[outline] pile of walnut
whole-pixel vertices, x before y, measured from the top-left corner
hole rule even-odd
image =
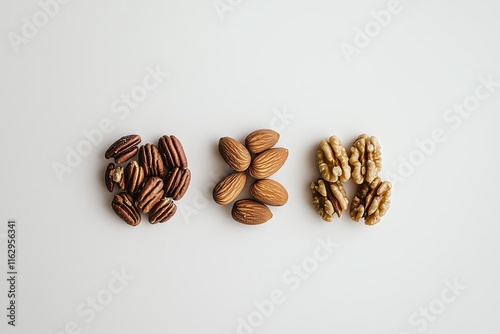
[[[319,143],[317,151],[317,164],[321,177],[310,185],[313,197],[313,205],[324,221],[331,222],[335,213],[340,218],[344,210],[347,210],[349,203],[343,184],[351,179],[359,186],[350,207],[350,216],[355,222],[364,219],[366,225],[376,225],[390,207],[391,183],[387,181],[382,182],[378,174],[381,169],[381,149],[376,137],[362,134],[356,140],[349,150],[349,154],[336,136],[331,136],[328,142],[323,140]]]
[[[111,204],[113,210],[123,221],[132,226],[137,226],[141,220],[141,213],[148,214],[148,219],[151,224],[162,223],[170,219],[176,212],[175,200],[180,200],[186,192],[191,179],[191,175],[183,147],[179,140],[174,136],[165,135],[160,138],[157,146],[153,144],[148,144],[138,147],[142,137],[134,134],[122,137],[112,144],[105,153],[105,159],[114,158],[115,163],[108,163],[105,174],[105,185],[109,192],[113,192],[116,185],[121,192],[115,195]],[[123,167],[114,164],[123,164],[133,158],[138,153],[139,162],[133,160]]]
[[[250,187],[250,194],[255,199],[242,199],[235,202],[232,208],[232,216],[234,220],[243,224],[252,225],[262,224],[272,218],[272,213],[268,206],[284,206],[288,200],[288,194],[285,188],[279,183],[268,178],[279,170],[287,160],[288,152],[287,148],[273,147],[279,141],[279,134],[273,130],[261,129],[253,132],[246,137],[244,145],[232,138],[228,137],[220,138],[218,148],[222,157],[234,172],[220,180],[213,189],[213,200],[220,205],[226,205],[234,201],[245,187],[248,172],[249,176],[256,179]]]

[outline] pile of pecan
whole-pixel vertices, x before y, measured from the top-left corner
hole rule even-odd
[[[141,214],[148,214],[148,219],[151,224],[166,222],[176,213],[176,206],[174,201],[182,198],[186,192],[191,179],[191,175],[183,147],[179,140],[174,136],[165,135],[160,138],[157,146],[149,143],[138,147],[141,141],[141,137],[137,134],[124,136],[113,143],[105,153],[105,159],[114,158],[115,163],[109,163],[105,172],[105,184],[108,191],[113,192],[115,185],[121,192],[115,195],[111,204],[112,208],[117,215],[128,224],[135,227],[141,222]],[[138,154],[138,160],[129,161]],[[128,163],[124,166],[118,166],[118,165]]]
[[[376,225],[390,207],[391,183],[387,181],[382,181],[378,175],[382,166],[381,149],[376,137],[362,134],[355,141],[348,152],[343,146],[341,141],[335,136],[331,136],[328,141],[323,140],[319,143],[317,151],[317,164],[321,177],[310,184],[313,197],[313,205],[324,221],[333,221],[334,214],[341,217],[344,210],[348,210],[349,202],[343,184],[351,179],[359,185],[350,207],[350,216],[355,222],[364,219],[366,225]]]

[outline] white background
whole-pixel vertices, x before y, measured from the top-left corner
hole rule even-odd
[[[219,16],[211,1],[71,1],[15,53],[7,34],[21,34],[24,17],[30,18],[42,9],[36,0],[0,1],[0,101],[2,112],[0,147],[3,157],[0,171],[1,313],[0,333],[60,333],[73,321],[82,333],[237,333],[238,317],[246,318],[256,310],[253,302],[265,300],[275,288],[281,290],[286,298],[254,333],[342,333],[346,334],[455,333],[499,333],[500,290],[498,194],[498,139],[500,87],[455,129],[442,118],[447,110],[473,94],[482,77],[500,81],[500,28],[498,1],[401,0],[401,12],[349,63],[340,49],[341,42],[352,44],[356,31],[374,19],[369,13],[387,8],[388,1],[356,1],[356,5],[337,1],[233,1],[232,9]],[[397,172],[402,159],[407,159],[419,149],[415,141],[428,139],[435,128],[442,128],[447,138],[406,178],[394,186],[391,209],[381,223],[372,228],[350,221],[348,214],[332,223],[323,222],[312,207],[308,184],[318,176],[314,163],[317,142],[335,133],[348,148],[360,132],[378,136],[383,148],[383,175]],[[177,215],[164,225],[150,225],[145,218],[135,229],[122,222],[109,207],[112,196],[103,186],[104,152],[115,139],[129,133],[139,133],[145,142],[155,142],[162,134],[175,134],[184,144],[194,179]],[[218,138],[228,135],[242,141],[250,131],[279,125],[282,145],[290,150],[290,157],[284,167],[272,177],[287,187],[291,199],[285,207],[273,208],[274,218],[262,226],[244,226],[231,220],[229,207],[220,207],[211,200],[211,186],[226,169],[217,151]],[[18,327],[6,325],[6,219],[16,217],[19,227]],[[82,132],[97,128],[101,119],[110,118],[114,127],[60,183],[52,167],[55,161],[64,164],[68,147],[75,149],[85,138]],[[123,120],[111,109],[112,102],[142,83],[147,67],[158,67],[171,74]],[[313,255],[319,239],[330,238],[341,246],[294,290],[282,278],[294,264],[299,265]],[[92,321],[76,312],[78,305],[105,292],[115,270],[135,276]],[[411,315],[440,298],[446,280],[468,287],[424,328],[409,323]],[[285,112],[293,116],[280,122],[276,117]],[[355,189],[351,182],[347,187],[351,199]]]

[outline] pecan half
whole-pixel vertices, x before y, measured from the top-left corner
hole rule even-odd
[[[385,215],[390,206],[390,199],[392,184],[387,181],[382,182],[380,178],[376,177],[372,182],[364,182],[363,184],[359,185],[355,196],[352,202],[350,210],[350,216],[354,221],[358,221],[362,218],[364,219],[366,225],[374,225],[380,221],[381,217]]]
[[[141,141],[141,137],[135,134],[131,135],[124,136],[119,139],[112,144],[105,153],[105,158],[108,159],[112,157],[114,158],[116,163],[119,164],[123,163],[135,156],[138,150],[137,146]]]
[[[335,136],[331,136],[328,142],[324,140],[321,140],[318,146],[317,153],[317,163],[319,171],[323,179],[329,182],[336,182],[339,180],[342,182],[347,182],[351,176],[351,168],[349,165],[349,159],[346,150],[343,146],[341,141]]]
[[[164,161],[167,168],[176,168],[174,167],[186,168],[188,167],[188,163],[183,147],[181,143],[174,135],[169,136],[164,134],[159,140],[158,145],[161,154],[165,161]]]
[[[145,176],[144,170],[142,166],[140,166],[135,160],[128,163],[125,169],[125,174],[124,178],[125,182],[125,186],[129,194],[133,196],[137,194],[144,182]]]
[[[370,137],[365,134],[361,134],[356,140],[350,149],[350,153],[351,155],[349,161],[352,168],[352,178],[356,184],[362,184],[364,181],[371,182],[376,178],[382,167],[381,148],[376,137]]]
[[[149,221],[151,224],[162,223],[168,221],[176,212],[177,208],[175,204],[172,199],[168,198],[162,198],[151,210],[149,213]]]
[[[171,197],[175,200],[178,200],[182,198],[186,192],[190,183],[191,177],[191,173],[189,169],[174,168],[169,171],[165,179],[165,186],[164,188],[166,197]]]
[[[155,144],[148,144],[141,146],[139,150],[139,163],[143,168],[146,176],[157,176],[161,178],[165,175],[165,167],[158,148]]]
[[[131,196],[125,192],[123,192],[115,195],[112,201],[112,208],[117,215],[124,221],[128,224],[132,226],[136,226],[140,223],[141,219],[140,213],[137,210],[133,205],[133,200]]]
[[[155,204],[158,203],[163,196],[164,193],[163,188],[163,182],[161,178],[154,176],[148,179],[143,186],[140,191],[135,204],[139,211],[143,213],[148,213]]]
[[[330,183],[320,178],[316,183],[312,182],[310,186],[313,197],[313,205],[324,221],[332,222],[334,214],[341,218],[344,209],[345,211],[348,207],[348,201],[346,193],[341,182]]]
[[[121,167],[116,167],[114,163],[109,163],[106,169],[105,176],[105,184],[109,192],[113,192],[114,188],[114,187],[115,182],[120,190],[124,190],[125,188],[125,183],[123,175],[123,168]]]

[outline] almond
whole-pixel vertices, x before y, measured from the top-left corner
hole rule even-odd
[[[213,193],[213,197],[216,203],[222,205],[226,205],[232,202],[240,194],[244,187],[246,182],[246,174],[243,172],[235,172],[225,177],[218,182],[214,188]]]
[[[251,157],[249,152],[245,146],[236,140],[232,138],[228,137],[220,138],[218,148],[220,153],[222,157],[231,168],[238,172],[245,171],[249,166],[251,161]]]
[[[255,225],[264,223],[272,218],[272,213],[270,209],[264,204],[254,200],[250,199],[243,199],[235,202],[232,209],[232,216],[234,220],[243,224],[251,225]]]
[[[272,130],[268,129],[261,129],[253,132],[248,135],[245,140],[245,145],[249,150],[250,152],[255,153],[260,153],[266,150],[271,148],[279,141],[280,135],[276,132]]]
[[[288,194],[285,188],[279,183],[273,180],[267,179],[258,180],[251,185],[250,190],[250,194],[257,200],[265,204],[275,206],[281,206],[286,204],[288,200]]]
[[[256,156],[251,163],[249,171],[249,175],[257,179],[263,179],[267,178],[275,173],[280,169],[287,159],[288,155],[288,150],[285,148],[272,148],[261,153]]]

